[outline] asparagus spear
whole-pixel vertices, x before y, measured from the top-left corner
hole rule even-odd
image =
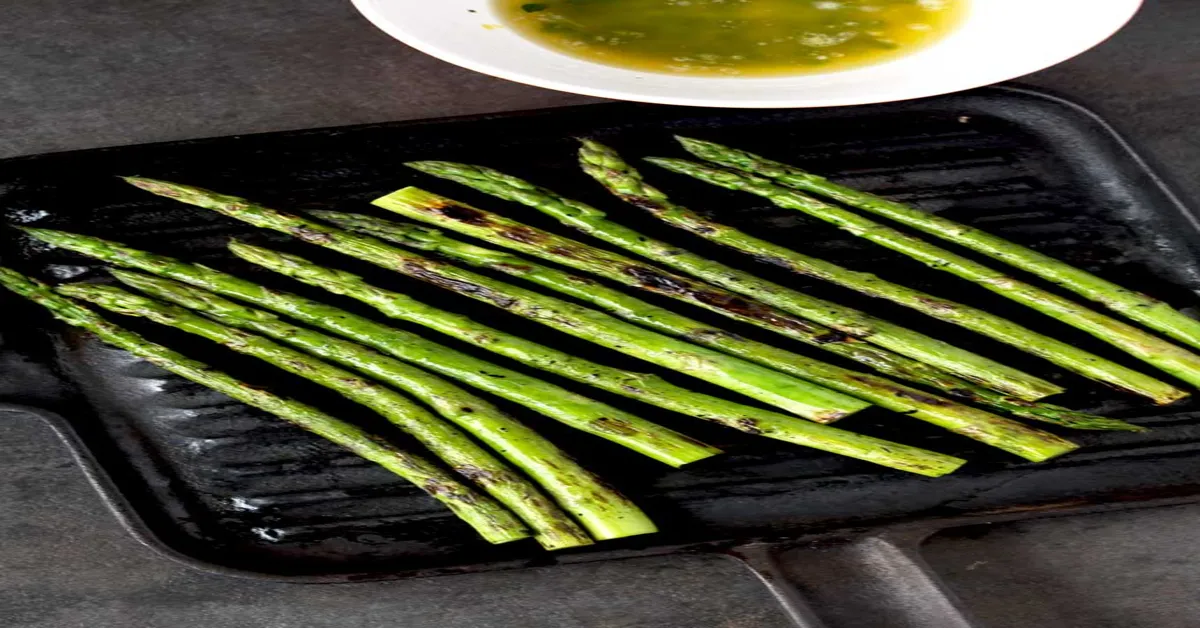
[[[427,372],[353,342],[289,323],[274,314],[232,302],[209,292],[170,280],[129,271],[113,270],[112,274],[120,281],[145,293],[201,313],[225,325],[261,334],[372,377],[414,396],[440,415],[476,437],[526,473],[539,484],[596,539],[605,540],[655,532],[654,524],[628,498],[606,485],[554,444],[487,401]],[[580,532],[575,535],[581,541],[587,537]]]
[[[750,192],[770,200],[778,206],[797,210],[830,223],[853,234],[909,256],[939,270],[953,274],[1077,328],[1195,386],[1200,386],[1200,356],[1135,327],[1104,315],[1058,295],[1008,276],[985,265],[889,227],[881,223],[790,189],[774,184],[762,177],[677,159],[651,158],[651,162],[677,173],[688,175],[725,188]],[[1159,403],[1168,403],[1186,396],[1181,390],[1173,399],[1164,399]]]
[[[551,233],[414,188],[407,188],[376,200],[374,204],[408,217],[446,227],[452,230],[634,287],[700,306],[736,320],[759,326],[868,366],[883,373],[942,390],[957,398],[984,404],[1022,417],[1053,422],[1084,419],[1070,410],[1049,404],[1026,402],[966,381],[922,363],[855,340],[826,327],[797,318],[706,284],[664,271],[653,265]],[[669,262],[690,255],[685,251],[668,248],[661,251],[661,258]],[[739,274],[732,279],[743,280]]]
[[[811,419],[840,418],[870,406],[865,402],[767,368],[644,329],[595,310],[506,283],[393,247],[380,241],[258,205],[244,199],[172,183],[134,177],[126,180],[145,190],[219,212],[257,226],[277,230],[406,275],[499,308],[566,333],[737,392]]]
[[[1036,332],[991,313],[882,279],[872,274],[854,271],[755,237],[735,228],[715,222],[670,201],[666,194],[645,183],[641,175],[610,148],[590,140],[582,140],[580,162],[585,171],[617,196],[671,224],[707,239],[753,256],[757,260],[786,268],[796,273],[818,278],[874,297],[888,300],[917,310],[932,317],[956,324],[1043,358],[1062,367],[1114,387],[1146,396],[1158,403],[1168,403],[1178,399],[1183,392],[1175,387],[1067,343]]]
[[[280,397],[245,383],[107,321],[93,312],[55,293],[49,286],[6,268],[0,268],[0,285],[46,308],[57,318],[69,325],[87,330],[104,342],[125,350],[169,372],[219,392],[253,407],[263,410],[339,445],[359,456],[383,467],[415,485],[446,506],[490,543],[504,543],[529,537],[528,531],[520,521],[496,502],[466,486],[444,471],[419,456],[406,452],[355,426],[328,415],[308,405]]]
[[[591,544],[591,539],[564,513],[530,482],[456,428],[436,417],[406,397],[384,386],[257,335],[226,326],[183,308],[134,294],[114,285],[69,284],[56,288],[59,293],[93,303],[116,313],[144,318],[209,339],[242,354],[253,356],[334,391],[376,412],[414,437],[459,474],[469,479],[520,517],[535,533],[535,537],[546,549],[560,549]]]
[[[882,197],[850,188],[792,166],[710,142],[685,138],[678,138],[689,152],[707,160],[770,178],[783,185],[823,196],[856,208],[877,214],[924,232],[969,248],[1032,273],[1099,303],[1149,327],[1200,350],[1200,322],[1152,297],[1123,287],[1049,256],[961,223]]]
[[[23,228],[27,234],[44,242],[93,257],[122,267],[135,268],[249,302],[308,324],[346,337],[400,359],[517,403],[584,432],[612,441],[666,464],[677,467],[713,456],[718,450],[621,410],[516,370],[508,369],[428,340],[416,334],[393,328],[318,301],[276,290],[203,266],[135,249],[94,237],[43,229]]]
[[[424,161],[406,164],[420,171],[457,182],[504,199],[524,204],[550,215],[570,226],[615,245],[705,280],[729,291],[753,298],[778,309],[763,314],[779,320],[776,327],[803,324],[796,316],[813,321],[972,381],[1026,400],[1035,400],[1062,392],[1062,387],[941,341],[846,307],[801,293],[663,242],[648,238],[636,231],[609,220],[599,209],[564,197],[552,191],[488,168],[447,162]]]
[[[951,429],[962,426],[960,416],[977,417],[984,414],[882,378],[852,371],[736,335],[643,301],[590,279],[536,263],[506,252],[477,246],[449,238],[440,231],[417,225],[399,223],[370,216],[318,210],[314,215],[331,223],[412,248],[434,252],[443,257],[518,277],[597,306],[624,319],[724,351],[870,401],[885,408],[914,416]],[[1123,421],[1064,410],[1063,415],[1045,421],[1079,429],[1138,431],[1144,429]]]
[[[671,386],[652,375],[630,374],[589,362],[475,322],[467,318],[416,303],[403,295],[372,286],[356,275],[319,266],[299,257],[233,242],[230,249],[241,258],[332,292],[352,297],[378,309],[387,316],[423,325],[538,368],[553,370],[578,381],[589,382],[620,394],[633,395],[665,408],[686,413],[752,434],[759,435],[929,476],[938,476],[951,472],[964,462],[959,459],[908,446],[872,438]],[[1030,455],[1050,456],[1066,452],[1055,443],[1029,443]],[[601,382],[626,383],[615,386]]]

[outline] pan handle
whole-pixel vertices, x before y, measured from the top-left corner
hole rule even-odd
[[[969,614],[961,602],[921,556],[919,547],[939,528],[924,526],[878,531],[855,537],[801,545],[757,544],[740,547],[732,554],[766,586],[798,628],[983,628]]]

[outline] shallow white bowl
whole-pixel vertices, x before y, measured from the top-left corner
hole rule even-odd
[[[914,54],[874,66],[822,74],[771,78],[701,77],[661,74],[606,66],[549,50],[504,27],[490,0],[353,0],[358,9],[379,28],[416,49],[463,67],[510,80],[551,89],[606,98],[679,105],[758,108],[775,107],[815,107],[862,104],[909,99],[959,91],[1015,78],[1060,63],[1104,41],[1130,20],[1143,0],[971,0],[970,12],[960,28],[941,41]]]

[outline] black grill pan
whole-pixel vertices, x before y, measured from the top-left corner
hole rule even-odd
[[[400,163],[413,159],[450,159],[494,165],[599,205],[624,222],[825,297],[865,308],[1063,382],[1073,391],[1061,401],[1153,427],[1147,434],[1074,434],[1087,449],[1049,464],[1030,465],[892,413],[873,410],[847,420],[844,426],[973,459],[961,472],[936,481],[887,471],[862,463],[748,437],[564,383],[727,448],[729,455],[684,470],[672,471],[508,405],[639,501],[662,524],[662,534],[550,556],[528,543],[491,548],[420,492],[327,443],[57,326],[34,307],[0,294],[0,411],[34,412],[54,421],[134,532],[156,547],[197,567],[263,577],[324,581],[434,574],[681,551],[710,551],[755,541],[894,522],[1190,496],[1200,493],[1200,426],[1194,402],[1161,409],[1095,386],[981,338],[913,313],[763,267],[661,226],[614,201],[574,167],[574,136],[593,136],[631,155],[679,155],[671,134],[695,135],[766,153],[983,227],[1187,307],[1200,288],[1198,225],[1162,183],[1108,126],[1088,111],[1058,98],[1018,88],[991,88],[964,94],[899,104],[813,111],[722,111],[612,104],[493,116],[266,134],[45,155],[0,161],[0,214],[5,222],[74,230],[209,264],[303,293],[309,290],[232,261],[222,247],[231,236],[266,241],[364,272],[382,284],[604,362],[646,370],[648,366],[512,318],[454,295],[247,229],[234,221],[139,192],[113,175],[138,174],[195,184],[293,209],[335,208],[371,212],[367,200],[413,183],[561,232],[531,210],[497,201],[407,171]],[[697,209],[802,250],[987,308],[1120,360],[1107,346],[977,288],[749,196],[721,191],[645,166],[651,180]],[[254,381],[355,418],[365,414],[304,384],[174,332],[123,320],[136,329]],[[89,260],[36,245],[9,228],[0,237],[0,262],[55,281],[103,276]],[[389,427],[363,417],[362,421],[383,433]],[[785,342],[739,326],[747,335]]]

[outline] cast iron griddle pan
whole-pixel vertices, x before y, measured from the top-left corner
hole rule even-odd
[[[844,422],[844,427],[970,458],[972,463],[949,478],[927,479],[737,433],[544,376],[721,446],[730,453],[683,470],[673,470],[505,403],[506,408],[543,431],[638,501],[662,526],[660,534],[550,556],[530,542],[490,547],[419,490],[317,438],[60,327],[37,308],[0,294],[0,402],[53,419],[134,533],[170,554],[203,568],[313,581],[433,574],[680,551],[709,551],[751,542],[890,522],[1186,496],[1200,492],[1200,424],[1195,403],[1162,408],[1109,391],[945,323],[770,269],[662,227],[611,198],[574,166],[575,136],[595,136],[631,157],[680,154],[670,137],[677,132],[755,150],[979,226],[1187,307],[1200,287],[1197,225],[1139,158],[1097,117],[1071,103],[1023,89],[996,88],[923,101],[847,109],[779,111],[722,111],[612,104],[493,116],[266,134],[57,154],[0,161],[0,215],[3,221],[78,231],[205,263],[285,288],[319,296],[375,317],[372,311],[233,261],[222,247],[232,236],[264,241],[362,272],[378,283],[602,362],[648,371],[651,367],[454,295],[134,189],[114,175],[137,174],[195,184],[289,209],[333,208],[371,212],[368,200],[411,183],[562,232],[535,211],[478,195],[402,168],[407,159],[449,159],[493,165],[601,206],[620,221],[824,297],[855,305],[1065,383],[1072,391],[1060,401],[1153,427],[1145,434],[1073,433],[1086,449],[1049,464],[1033,465],[897,414],[872,409]],[[803,251],[986,308],[1124,362],[1123,356],[1076,331],[964,282],[751,196],[722,191],[646,166],[647,177],[694,208]],[[370,413],[203,341],[129,319],[125,324],[261,385],[316,403],[405,443],[402,435]],[[54,281],[104,277],[89,260],[37,245],[4,228],[0,262]],[[750,327],[735,327],[750,336],[787,343]],[[687,386],[709,390],[699,382],[661,373]]]

